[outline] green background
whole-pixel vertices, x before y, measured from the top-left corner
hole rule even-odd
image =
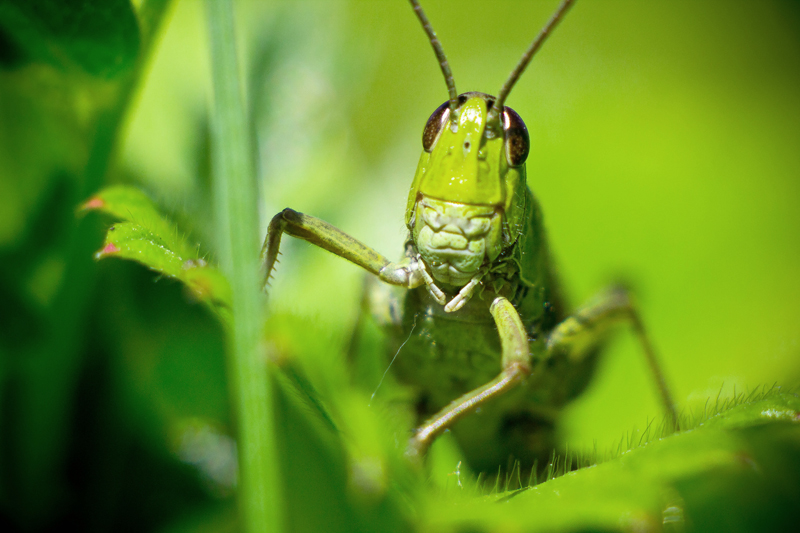
[[[105,12],[88,0],[90,17],[66,21],[63,28],[41,19],[29,34],[19,22],[22,2],[0,3],[0,335],[0,391],[3,521],[43,528],[85,510],[95,530],[127,523],[146,530],[175,522],[179,510],[196,509],[201,521],[230,526],[231,469],[191,456],[193,438],[210,438],[220,458],[230,457],[230,419],[225,389],[223,343],[217,324],[177,286],[135,265],[112,261],[90,263],[107,224],[93,217],[75,218],[75,207],[104,183],[139,184],[167,210],[208,257],[214,258],[208,179],[209,48],[202,1],[183,0],[171,6],[149,64],[135,63],[141,42],[131,30],[140,3],[110,2]],[[527,179],[543,208],[551,245],[571,301],[576,305],[615,279],[632,283],[681,409],[701,411],[707,399],[766,384],[800,384],[800,94],[800,12],[794,2],[580,2],[548,41],[506,101],[526,120],[532,143]],[[405,1],[237,2],[237,23],[257,148],[262,235],[272,214],[287,206],[325,219],[393,259],[404,240],[403,213],[427,118],[447,94],[429,45]],[[269,351],[280,358],[297,359],[323,398],[333,398],[344,379],[344,346],[356,319],[363,274],[344,260],[287,238],[270,298]],[[429,2],[424,5],[449,57],[459,91],[495,92],[554,8],[555,2]],[[655,392],[634,339],[625,332],[609,348],[590,390],[564,413],[563,439],[575,447],[613,448],[622,436],[660,416]],[[109,111],[136,72],[145,72],[107,166],[101,163]],[[94,20],[87,41],[68,30]],[[18,45],[35,41],[46,34],[48,47]]]

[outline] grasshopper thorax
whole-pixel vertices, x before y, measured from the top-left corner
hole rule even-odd
[[[457,123],[453,123],[449,102],[443,104],[430,116],[423,133],[423,151],[409,196],[406,221],[417,249],[438,282],[458,287],[467,284],[483,266],[493,262],[507,248],[516,242],[524,213],[525,170],[524,165],[529,149],[529,137],[524,123],[517,113],[507,107],[503,108],[501,117],[502,135],[487,131],[487,117],[495,98],[483,93],[471,92],[460,95],[456,116]]]

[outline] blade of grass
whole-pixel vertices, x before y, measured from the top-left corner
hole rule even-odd
[[[252,161],[252,145],[237,64],[232,0],[208,0],[206,4],[210,38],[213,93],[213,108],[211,116],[215,214],[221,264],[231,283],[233,320],[229,332],[229,351],[228,362],[230,387],[236,411],[240,468],[239,503],[243,529],[249,532],[281,532],[283,511],[273,421],[272,397],[265,359],[257,348],[264,304],[258,281],[258,255],[256,197],[256,187]]]

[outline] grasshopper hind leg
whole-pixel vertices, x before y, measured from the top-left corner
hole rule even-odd
[[[555,327],[548,336],[546,346],[548,360],[563,355],[568,360],[575,362],[583,360],[590,354],[595,353],[606,337],[611,328],[622,322],[629,323],[639,342],[656,384],[662,405],[674,428],[678,429],[678,420],[673,399],[654,349],[637,309],[631,298],[630,292],[625,287],[615,286],[602,292]]]

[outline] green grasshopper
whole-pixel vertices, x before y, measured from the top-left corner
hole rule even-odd
[[[423,130],[423,150],[408,198],[405,219],[409,233],[401,261],[395,263],[328,223],[287,208],[271,219],[262,252],[266,279],[272,274],[283,232],[305,240],[363,267],[383,283],[370,283],[366,306],[389,333],[393,350],[403,349],[392,366],[399,380],[414,387],[419,424],[409,442],[407,455],[421,457],[438,436],[451,429],[473,470],[494,471],[512,458],[528,469],[553,449],[554,426],[562,407],[582,392],[591,378],[600,347],[612,325],[628,320],[641,343],[669,418],[676,424],[675,408],[640,318],[626,290],[611,287],[569,316],[564,308],[549,254],[539,205],[526,182],[525,162],[529,152],[529,138],[525,123],[504,101],[537,50],[574,2],[565,0],[532,43],[496,97],[474,91],[458,95],[444,51],[417,0],[410,0],[437,57],[449,91],[449,99],[433,112]]]

